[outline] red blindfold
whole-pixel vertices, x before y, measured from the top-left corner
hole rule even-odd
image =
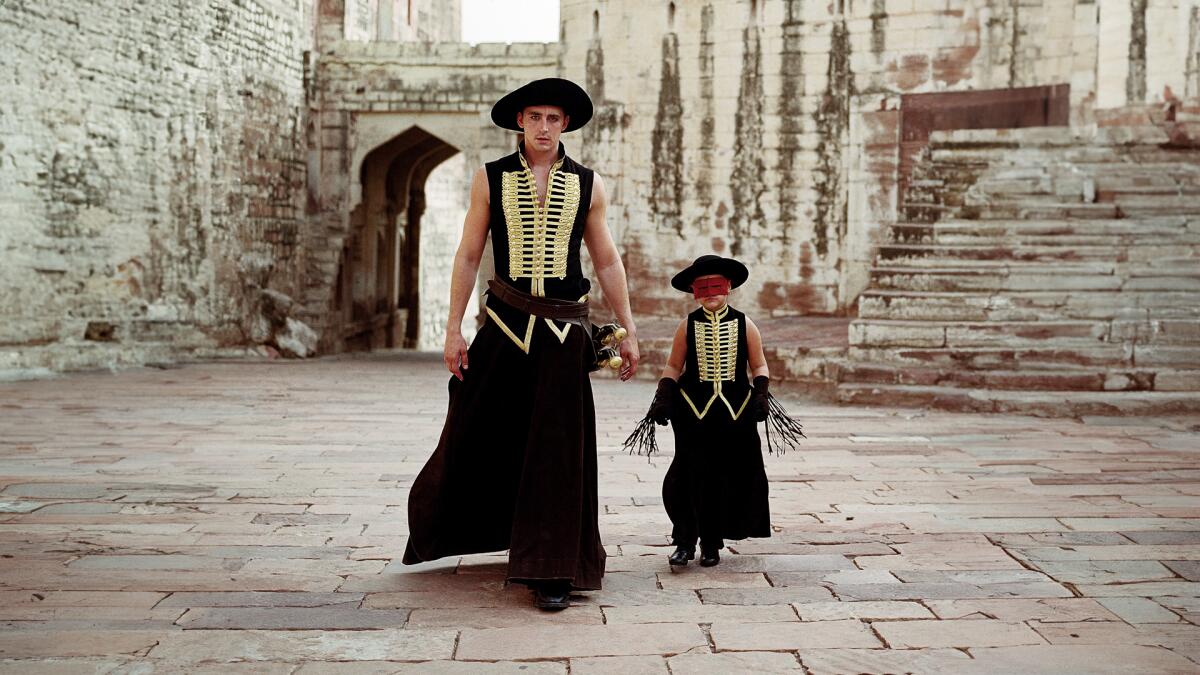
[[[708,297],[719,295],[728,295],[730,288],[730,280],[723,277],[714,277],[710,278],[697,280],[692,283],[692,289],[695,299],[699,300]]]

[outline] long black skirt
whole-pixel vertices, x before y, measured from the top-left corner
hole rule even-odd
[[[724,540],[752,537],[767,537],[771,535],[768,495],[768,486],[757,428],[748,413],[733,421],[718,408],[711,411],[702,419],[697,419],[678,396],[671,422],[675,439],[675,455],[664,479],[663,490],[664,505],[673,526],[672,535],[674,545],[695,546],[698,538],[703,547],[721,548]]]
[[[600,589],[606,559],[598,531],[597,468],[594,403],[586,363],[591,354],[590,338],[577,326],[571,326],[563,342],[539,317],[532,331],[528,355],[490,318],[470,345],[464,381],[450,377],[449,409],[438,446],[417,477],[410,492],[408,507],[410,533],[403,563],[414,564],[447,556],[509,550],[508,580],[523,583],[563,579],[579,590]],[[519,313],[505,311],[501,318],[519,338],[524,338],[527,325]]]

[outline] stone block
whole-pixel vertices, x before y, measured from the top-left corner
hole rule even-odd
[[[730,588],[700,589],[699,594],[704,604],[743,605],[785,605],[795,602],[820,602],[834,600],[833,596],[829,590],[819,585],[769,588]]]
[[[652,655],[643,656],[621,656],[607,657],[573,658],[569,660],[570,674],[575,675],[669,675],[666,661],[662,656]]]
[[[607,625],[630,624],[683,623],[763,623],[796,621],[796,615],[788,604],[743,606],[710,604],[695,605],[640,606],[626,607],[604,607],[604,618]]]
[[[1147,598],[1135,597],[1121,597],[1119,598],[1102,598],[1097,601],[1122,620],[1131,624],[1160,623],[1175,623],[1183,621],[1179,615],[1165,608],[1158,603]]]
[[[843,675],[847,673],[958,673],[971,666],[971,657],[962,651],[953,649],[930,649],[910,650],[888,649],[823,648],[802,650],[799,655],[806,670],[814,675]]]
[[[751,651],[749,652],[732,652],[713,654],[683,654],[669,657],[668,662],[671,675],[707,675],[711,673],[754,673],[766,675],[793,672],[800,673],[804,672],[799,660],[794,654]]]
[[[176,623],[186,629],[252,629],[275,630],[354,630],[404,627],[409,617],[409,610],[367,610],[341,605],[327,607],[206,607],[189,609]]]
[[[297,663],[316,661],[416,661],[451,658],[458,632],[451,630],[385,629],[377,630],[336,631],[332,630],[316,631],[207,630],[199,631],[181,631],[164,635],[148,655],[152,658],[182,664],[202,662],[225,663],[248,661],[275,661]]]
[[[794,608],[802,621],[831,621],[851,619],[870,620],[903,619],[919,619],[934,618],[930,610],[918,602],[898,601],[867,601],[859,602],[850,601],[844,602],[793,603]]]
[[[599,625],[605,623],[605,616],[598,605],[574,604],[566,610],[552,614],[537,610],[527,601],[520,604],[498,607],[423,608],[413,609],[405,626],[413,628],[441,628],[454,629],[471,628],[475,629],[510,628],[535,625]],[[609,623],[615,623],[609,618]]]
[[[882,621],[873,622],[872,627],[887,643],[891,648],[911,649],[916,648],[969,648],[1044,644],[1044,640],[1034,631],[1022,623],[980,619],[974,620],[938,620]]]
[[[707,641],[696,625],[666,623],[651,626],[636,624],[613,626],[542,626],[480,630],[468,629],[462,631],[454,657],[465,660],[482,660],[644,655],[649,654],[681,653],[695,648],[707,646]]]
[[[719,651],[791,651],[824,648],[876,648],[882,646],[879,641],[863,623],[855,620],[825,621],[757,624],[734,624],[716,623],[712,625],[710,633],[714,644]]]

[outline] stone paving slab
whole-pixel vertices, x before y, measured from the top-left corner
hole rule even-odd
[[[902,649],[938,647],[947,648],[990,647],[1046,644],[1044,640],[1031,627],[1019,622],[1007,622],[988,619],[973,619],[969,620],[940,620],[876,621],[870,626],[890,647]]]
[[[223,607],[190,609],[174,623],[186,629],[260,629],[283,630],[320,629],[348,630],[378,628],[402,628],[409,620],[408,610],[380,610],[362,609],[353,606],[339,605],[331,607],[299,608],[295,607]]]
[[[624,656],[608,657],[574,658],[569,661],[571,675],[670,675],[665,657],[654,655],[646,656]]]
[[[612,656],[650,654],[677,654],[696,649],[707,651],[708,642],[698,626],[693,624],[667,623],[651,625],[641,624],[588,626],[555,625],[477,630],[463,629],[454,658],[466,660],[528,659],[591,656]]]
[[[869,629],[865,623],[855,620],[797,622],[758,624],[719,623],[711,625],[711,636],[716,649],[720,651],[765,651],[798,650],[805,648],[869,648],[881,646],[881,642]]]
[[[461,662],[441,660],[412,663],[388,661],[328,662],[303,664],[297,668],[295,664],[289,664],[289,673],[296,675],[566,675],[568,671],[565,662]],[[237,664],[223,664],[224,667]]]
[[[451,659],[458,634],[455,630],[424,629],[345,630],[304,631],[216,630],[181,631],[165,633],[148,654],[152,658],[184,664],[212,662],[223,663],[243,661],[272,661],[289,662],[363,660],[407,661]]]
[[[653,382],[594,381],[598,420],[600,525],[609,560],[604,590],[574,595],[574,607],[556,615],[536,611],[526,588],[506,585],[504,552],[454,557],[413,568],[399,564],[407,535],[406,492],[437,440],[445,409],[445,377],[434,361],[403,354],[377,354],[285,363],[217,363],[0,384],[0,603],[0,673],[481,673],[485,675],[721,672],[1190,673],[1200,671],[1200,470],[1196,418],[1056,419],[833,407],[783,397],[810,436],[800,451],[764,458],[771,482],[772,538],[729,542],[717,568],[668,569],[670,525],[661,507],[661,483],[674,448],[670,430],[660,430],[661,458],[628,457],[618,447],[652,396]]]

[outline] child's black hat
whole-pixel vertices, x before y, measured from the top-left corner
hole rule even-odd
[[[732,289],[741,285],[747,280],[749,273],[745,265],[735,259],[709,254],[699,257],[689,266],[674,276],[671,281],[672,287],[683,292],[690,292],[693,281],[698,277],[715,274],[721,275],[730,280]]]

